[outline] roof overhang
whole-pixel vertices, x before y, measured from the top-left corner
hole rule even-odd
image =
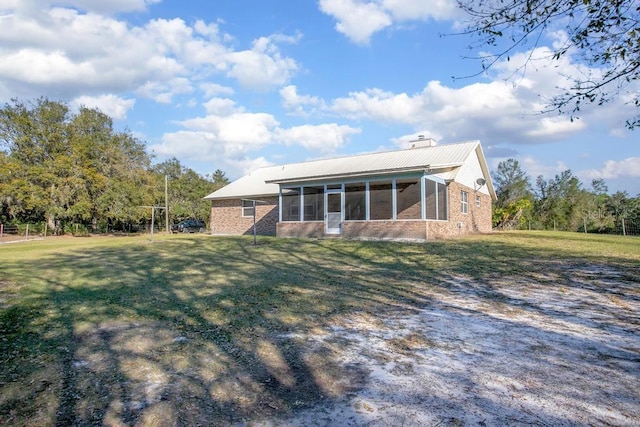
[[[491,177],[482,148],[482,147],[479,143],[475,150],[479,160],[482,171],[486,181],[487,188],[494,203],[497,199],[497,196],[494,188],[492,182]]]
[[[266,183],[270,183],[284,185],[305,182],[315,182],[332,180],[382,176],[394,175],[414,172],[427,174],[439,170],[460,167],[463,163],[453,163],[451,164],[440,164],[436,166],[428,165],[417,167],[398,168],[390,169],[366,171],[361,171],[352,173],[300,176],[289,177],[280,179],[267,180]]]
[[[255,199],[271,197],[276,197],[280,194],[276,193],[270,193],[266,194],[250,194],[242,196],[229,196],[215,197],[211,197],[211,195],[204,197],[203,200],[226,200],[249,199]]]

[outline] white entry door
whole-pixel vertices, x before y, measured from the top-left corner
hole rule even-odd
[[[326,192],[326,201],[325,230],[326,234],[341,234],[342,216],[342,194],[340,190],[336,192]]]

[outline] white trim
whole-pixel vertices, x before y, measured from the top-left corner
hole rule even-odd
[[[342,225],[344,222],[344,212],[345,208],[344,199],[344,186],[340,189],[326,189],[324,194],[325,198],[325,222],[324,220],[325,228],[325,234],[336,235],[342,235]],[[338,212],[329,212],[329,195],[340,195],[340,213],[339,211],[340,219],[339,224],[337,228],[329,228],[330,218],[331,214],[335,215]]]
[[[468,215],[469,211],[468,192],[463,190],[460,190],[460,195],[461,207],[460,205],[461,214],[466,215]]]
[[[255,204],[253,203],[249,206],[244,206],[244,203],[249,201],[245,199],[241,199],[241,211],[242,209],[241,216],[243,218],[252,218],[254,217],[254,213],[253,213],[250,215],[245,215],[245,209],[252,209],[255,213]]]
[[[392,216],[391,220],[396,221],[397,219],[397,203],[396,184],[397,178],[393,178],[392,181]]]
[[[370,185],[369,180],[364,181],[366,185],[365,194],[365,200],[366,210],[365,219],[366,221],[370,221]]]
[[[425,195],[426,187],[426,177],[422,176],[419,180],[420,184],[421,206],[421,218],[422,220],[426,220],[426,199]]]

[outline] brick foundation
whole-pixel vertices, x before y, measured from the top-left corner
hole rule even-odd
[[[277,237],[300,238],[316,238],[324,236],[325,225],[324,222],[281,222],[277,224]]]
[[[343,237],[353,239],[360,238],[383,239],[401,239],[424,240],[426,239],[425,227],[427,222],[422,220],[402,220],[398,221],[361,221],[347,222],[343,223]]]

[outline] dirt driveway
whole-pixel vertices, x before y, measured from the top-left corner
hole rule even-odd
[[[558,265],[552,274],[540,274],[539,278],[499,277],[480,283],[462,276],[451,280],[446,292],[434,294],[432,304],[422,310],[363,314],[337,321],[330,327],[308,334],[282,337],[295,340],[311,354],[322,352],[340,361],[343,369],[359,372],[363,384],[340,400],[331,400],[286,418],[254,420],[245,424],[252,426],[399,426],[406,425],[444,426],[549,425],[572,426],[577,425],[640,426],[640,281],[606,265]]]

